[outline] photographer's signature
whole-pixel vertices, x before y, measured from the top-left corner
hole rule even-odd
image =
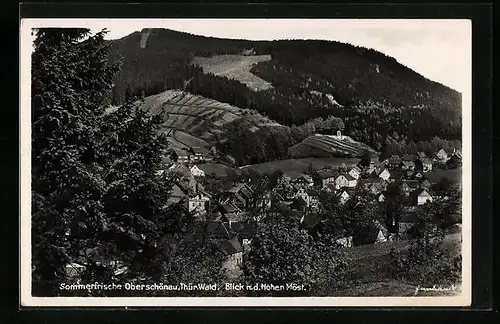
[[[415,288],[415,295],[416,295],[421,291],[426,292],[424,291],[442,292],[446,292],[451,291],[456,292],[457,290],[457,289],[455,285],[448,286],[450,287],[446,287],[435,285],[434,285],[431,287],[421,287],[420,285]]]

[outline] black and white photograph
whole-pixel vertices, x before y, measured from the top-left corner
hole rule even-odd
[[[22,19],[21,24],[21,111],[21,303],[29,306],[468,306],[471,301],[471,95],[472,89],[471,22],[467,20],[357,19]]]

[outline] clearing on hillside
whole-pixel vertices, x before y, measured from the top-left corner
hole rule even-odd
[[[378,154],[377,152],[363,143],[357,142],[348,136],[338,135],[329,135],[315,134],[307,138],[300,143],[290,148],[290,152],[291,156],[296,158],[311,157],[342,157],[340,156],[349,157],[361,157],[365,150],[367,150],[374,154]]]
[[[247,109],[243,109],[197,95],[178,90],[168,90],[161,93],[147,97],[142,100],[138,100],[135,104],[150,115],[156,115],[161,114],[163,118],[162,128],[160,132],[168,136],[168,140],[173,147],[183,150],[188,150],[193,147],[199,147],[204,149],[208,152],[216,141],[216,135],[220,138],[224,137],[223,127],[227,124],[236,120],[243,118],[250,121],[249,128],[275,127],[281,126],[268,118]],[[107,109],[111,112],[114,108]]]
[[[204,73],[211,73],[215,75],[222,76],[237,80],[244,84],[246,84],[249,89],[256,91],[260,91],[269,89],[273,87],[271,83],[257,76],[250,72],[251,67],[260,62],[271,60],[271,55],[216,55],[218,56],[206,57],[195,57],[191,64],[198,65],[202,68]]]

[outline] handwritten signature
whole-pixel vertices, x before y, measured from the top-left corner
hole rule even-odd
[[[445,287],[434,285],[431,287],[421,287],[420,285],[415,288],[415,295],[416,295],[421,291],[433,291],[440,292],[451,291],[456,292],[456,286],[454,285],[448,286],[450,287]]]

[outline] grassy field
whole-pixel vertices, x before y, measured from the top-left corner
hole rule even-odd
[[[272,84],[251,73],[250,70],[252,66],[260,62],[271,60],[271,55],[216,55],[218,56],[206,57],[195,57],[192,63],[201,66],[204,72],[226,77],[237,80],[245,84],[251,89],[255,91],[262,91],[273,87]]]
[[[373,152],[373,150],[364,144],[353,140],[348,137],[340,139],[335,136],[327,135],[314,135],[308,137],[300,143],[290,148],[290,152],[291,156],[299,158],[303,157],[319,155],[320,156],[344,155],[351,156],[361,156],[366,148],[367,149]]]
[[[425,173],[425,175],[430,181],[435,183],[440,181],[443,178],[448,178],[449,180],[456,181],[460,182],[462,178],[462,169],[460,166],[459,168],[444,170],[437,170]]]
[[[232,168],[220,163],[205,163],[203,164],[199,164],[198,167],[205,172],[205,174],[209,175],[214,173],[216,177],[224,177],[228,175],[228,174],[232,169]]]
[[[390,260],[389,253],[392,248],[397,252],[403,252],[409,248],[409,241],[394,241],[343,249],[344,255],[353,262],[353,268],[349,270],[348,278],[348,282],[343,283],[344,287],[338,290],[334,296],[354,296],[358,297],[377,296],[450,296],[456,294],[460,289],[460,283],[455,284],[457,291],[440,292],[432,291],[416,291],[417,285],[415,282],[404,282],[387,277],[385,268]],[[454,254],[461,253],[461,233],[448,234],[443,241],[442,250],[447,253]]]
[[[226,124],[239,119],[244,118],[250,121],[250,127],[269,127],[274,121],[255,112],[233,106],[197,95],[192,94],[179,90],[168,90],[161,93],[147,97],[136,102],[137,106],[148,114],[153,115],[161,114],[163,118],[162,128],[161,132],[170,137],[169,141],[173,143],[175,147],[183,148],[184,146],[191,147],[196,146],[208,148],[214,144],[214,134],[218,132],[222,136],[224,127]],[[108,112],[112,111],[117,108],[109,108]]]
[[[280,170],[285,173],[290,175],[299,174],[306,172],[311,164],[313,169],[319,169],[327,167],[338,167],[344,162],[348,167],[353,166],[359,162],[359,159],[355,158],[303,158],[301,159],[296,159],[280,160],[240,167],[240,169],[247,169],[257,171],[263,173],[271,173]]]

